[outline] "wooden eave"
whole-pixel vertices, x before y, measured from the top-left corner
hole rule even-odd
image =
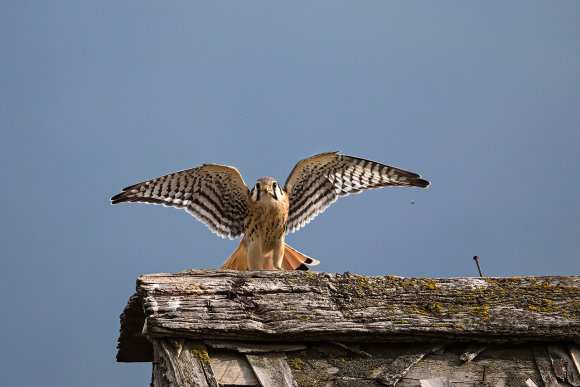
[[[325,341],[356,342],[477,342],[481,343],[580,342],[580,277],[435,278],[370,277],[361,275],[289,271],[242,272],[219,270],[193,270],[180,273],[142,275],[137,282],[137,292],[129,301],[122,315],[117,360],[123,362],[153,361],[151,338],[173,338],[203,340],[251,341],[285,343]]]

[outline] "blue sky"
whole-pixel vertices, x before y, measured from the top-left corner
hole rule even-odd
[[[265,174],[284,180],[298,160],[323,151],[335,150],[416,171],[432,182],[430,189],[383,189],[341,199],[306,227],[286,238],[289,244],[322,261],[316,270],[414,277],[476,276],[472,255],[480,255],[484,274],[492,276],[580,274],[580,238],[580,3],[576,1],[396,2],[296,2],[6,1],[0,2],[0,155],[2,216],[0,290],[3,297],[0,359],[4,383],[11,386],[144,386],[150,382],[150,364],[115,364],[118,318],[139,274],[219,267],[239,242],[220,239],[184,211],[140,204],[109,206],[109,198],[126,185],[208,162],[236,165],[249,185]]]

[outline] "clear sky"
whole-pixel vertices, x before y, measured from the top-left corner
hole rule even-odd
[[[126,185],[208,162],[236,165],[249,185],[265,174],[284,180],[298,160],[323,151],[335,150],[416,171],[432,182],[430,189],[390,188],[341,199],[306,227],[286,238],[289,244],[322,261],[316,270],[377,275],[445,277],[477,275],[472,255],[479,255],[486,276],[580,275],[580,2],[576,1],[361,1],[209,2],[181,1],[5,1],[0,1],[0,197],[3,207],[0,221],[1,265],[0,369],[5,386],[145,386],[150,381],[150,364],[116,364],[115,357],[120,315],[139,274],[219,267],[239,242],[220,239],[184,211],[142,204],[110,205],[108,199]]]

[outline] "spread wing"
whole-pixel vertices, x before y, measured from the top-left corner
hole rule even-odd
[[[327,208],[339,197],[354,193],[358,193],[362,190],[390,186],[407,186],[428,187],[430,183],[415,173],[375,162],[351,156],[343,155],[337,152],[327,152],[305,159],[296,164],[285,184],[285,190],[289,196],[290,203],[287,232],[294,232],[302,227]]]
[[[191,214],[210,228],[210,230],[223,237],[235,238],[244,232],[244,222],[248,209],[249,191],[238,170],[229,166],[213,164],[205,164],[200,167],[184,170],[143,182],[124,188],[122,192],[111,198],[112,205],[123,202],[142,202],[182,208]]]

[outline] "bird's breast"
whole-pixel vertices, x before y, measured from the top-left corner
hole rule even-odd
[[[282,201],[270,201],[263,203],[251,203],[249,207],[249,212],[245,224],[245,235],[250,241],[257,240],[261,240],[264,253],[273,249],[276,242],[280,240],[284,235],[286,230],[286,225],[288,217],[288,205]]]

